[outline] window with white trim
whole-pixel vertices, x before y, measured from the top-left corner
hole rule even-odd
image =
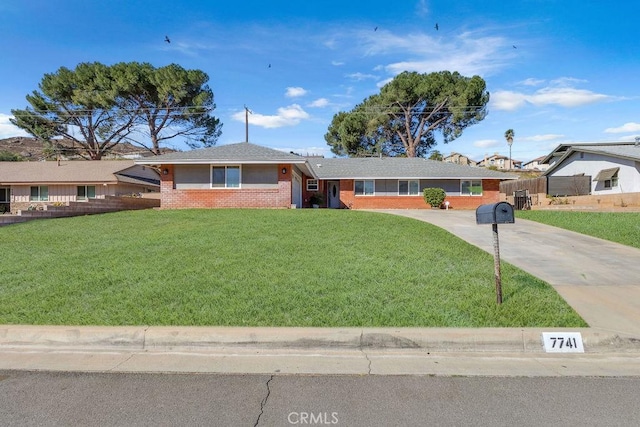
[[[212,166],[211,173],[211,184],[212,188],[240,188],[240,166]]]
[[[316,179],[308,179],[306,182],[307,191],[318,191],[319,187],[318,180]]]
[[[89,198],[95,198],[95,186],[77,186],[77,200],[86,200]]]
[[[610,189],[618,186],[618,174],[616,171],[615,175],[614,175],[609,179],[604,180],[604,185],[605,189]]]
[[[355,196],[363,196],[374,195],[375,189],[375,180],[355,180],[354,183]]]
[[[398,195],[419,195],[419,189],[420,185],[418,180],[398,180]]]
[[[47,201],[49,200],[48,193],[48,187],[46,186],[31,186],[30,189],[30,201]]]
[[[461,195],[474,196],[482,196],[482,180],[462,180],[461,183]]]

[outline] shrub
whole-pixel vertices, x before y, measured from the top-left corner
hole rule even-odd
[[[324,196],[321,192],[316,192],[311,195],[309,199],[309,203],[313,205],[323,205],[324,203]]]
[[[445,200],[446,196],[446,192],[441,188],[425,188],[423,192],[423,196],[426,203],[430,205],[433,208],[439,208]]]

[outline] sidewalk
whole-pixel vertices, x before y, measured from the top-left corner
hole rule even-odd
[[[296,328],[144,327],[2,326],[0,331],[0,370],[29,370],[130,373],[137,372],[244,374],[363,375],[568,376],[640,376],[640,341],[588,328],[561,331],[581,332],[586,353],[555,354],[543,352],[540,333],[559,329],[507,328],[457,329],[453,328]]]
[[[589,324],[590,328],[486,328],[472,329],[450,328],[245,328],[223,327],[97,327],[0,325],[0,369],[130,372],[180,372],[437,375],[520,375],[543,376],[579,375],[608,376],[640,376],[640,250],[528,221],[516,219],[516,224],[499,225],[501,259],[514,265],[550,283]],[[432,223],[491,253],[493,249],[491,227],[475,225],[475,211],[413,210],[383,211]],[[546,354],[542,348],[541,333],[554,331],[581,332],[585,354]]]

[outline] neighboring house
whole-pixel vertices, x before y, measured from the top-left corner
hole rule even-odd
[[[215,208],[230,207],[273,208],[308,207],[313,196],[320,192],[325,207],[363,209],[396,208],[428,208],[422,196],[423,188],[440,187],[446,191],[451,207],[473,209],[481,204],[499,201],[499,184],[501,180],[517,178],[501,172],[418,158],[307,158],[245,142],[159,156],[135,161],[140,165],[157,165],[161,171],[161,208]]]
[[[542,162],[546,157],[547,156],[542,156],[525,163],[522,165],[522,169],[529,170],[545,171],[549,168],[549,164],[542,163]]]
[[[87,200],[91,198],[103,198],[107,195],[115,196],[136,193],[158,192],[160,186],[159,173],[152,168],[135,164],[130,160],[108,160],[94,161],[76,160],[78,161],[8,162],[0,162],[0,203],[4,210],[14,212],[27,209],[31,206]]]
[[[543,160],[552,163],[548,170],[543,175],[550,177],[591,176],[591,194],[609,194],[632,193],[640,192],[640,144],[631,142],[627,143],[620,143],[564,144],[559,146]]]
[[[511,159],[512,167],[510,167],[509,162],[509,157],[505,156],[495,153],[495,154],[484,158],[483,160],[478,163],[478,166],[483,167],[494,167],[501,170],[518,169],[522,167],[522,161]]]
[[[445,162],[468,166],[477,166],[477,162],[457,152],[453,152],[449,155],[444,157],[443,160]]]

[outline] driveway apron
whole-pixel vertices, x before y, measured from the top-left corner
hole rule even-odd
[[[583,318],[591,327],[621,334],[640,336],[640,250],[630,247],[531,221],[516,218],[515,224],[498,225],[501,261],[509,263],[549,283]],[[381,210],[375,211],[408,217],[431,223],[488,252],[494,254],[491,225],[476,225],[475,211],[422,209],[418,210]]]

